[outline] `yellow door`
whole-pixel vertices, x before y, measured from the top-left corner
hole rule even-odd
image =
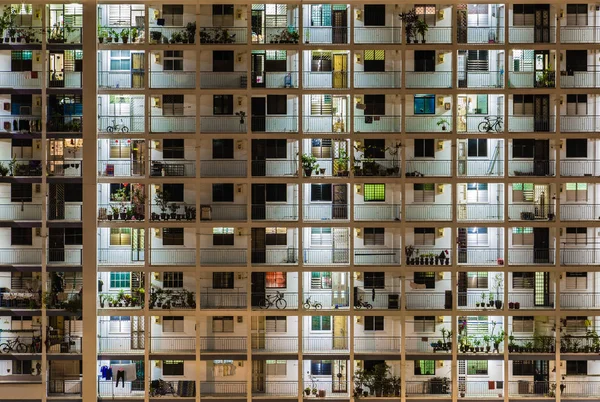
[[[347,324],[347,317],[343,316],[333,316],[333,349],[338,350],[342,349],[343,350],[348,348],[347,335],[348,337]]]
[[[343,54],[333,54],[333,88],[347,88],[347,55]]]

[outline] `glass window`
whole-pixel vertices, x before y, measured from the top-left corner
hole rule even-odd
[[[287,274],[284,272],[267,272],[265,276],[266,288],[287,288]]]
[[[433,360],[416,360],[414,363],[414,375],[435,375],[435,361]]]
[[[311,289],[315,290],[322,289],[332,289],[332,279],[331,272],[311,272]]]
[[[468,365],[467,374],[470,375],[488,375],[488,361],[486,360],[469,360],[471,361],[467,361],[467,367]]]
[[[311,330],[314,331],[331,331],[331,317],[329,316],[312,316],[311,319]]]
[[[164,376],[184,376],[184,362],[181,360],[164,360],[162,366],[162,372]]]
[[[385,184],[364,184],[364,202],[381,202],[385,201]]]
[[[435,114],[435,95],[414,95],[414,115],[425,114]]]
[[[131,272],[110,272],[110,281],[109,288],[131,288]]]
[[[183,272],[164,272],[163,275],[163,287],[166,288],[183,288]]]

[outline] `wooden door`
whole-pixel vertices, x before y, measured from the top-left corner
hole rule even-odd
[[[141,52],[131,53],[131,87],[136,89],[140,89],[144,88],[145,66],[144,53]]]
[[[266,321],[265,316],[255,316],[251,318],[251,329],[252,333],[251,338],[251,348],[254,350],[262,350],[266,349]]]
[[[539,132],[548,132],[550,128],[550,104],[549,95],[534,95],[534,131]]]
[[[266,184],[252,184],[251,193],[251,197],[252,203],[251,210],[252,220],[262,220],[266,219]]]
[[[347,320],[348,320],[346,316],[333,316],[333,329],[332,333],[333,339],[333,350],[344,350],[348,348],[348,335]]]
[[[333,10],[332,15],[332,44],[343,44],[347,43],[348,30],[347,25],[347,21],[348,19],[347,14],[347,10]]]
[[[348,219],[348,193],[346,184],[333,184],[333,190],[332,219]]]
[[[347,88],[347,54],[333,54],[333,88]]]
[[[252,393],[266,393],[266,360],[252,360],[252,374],[253,378],[252,385]]]

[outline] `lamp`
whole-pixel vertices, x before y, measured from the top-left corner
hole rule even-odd
[[[154,53],[154,61],[156,64],[160,63],[160,53],[156,52],[158,53]]]
[[[152,99],[153,103],[153,107],[160,107],[160,98],[158,97],[153,97]]]
[[[438,106],[443,106],[444,104],[444,97],[438,97]]]

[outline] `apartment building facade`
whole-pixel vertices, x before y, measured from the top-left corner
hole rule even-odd
[[[0,4],[0,187],[0,401],[210,399],[234,401],[326,398],[332,400],[387,399],[582,400],[598,395],[600,275],[599,186],[600,5],[596,3],[410,3],[312,2],[212,4],[201,2],[84,2],[74,3]]]

